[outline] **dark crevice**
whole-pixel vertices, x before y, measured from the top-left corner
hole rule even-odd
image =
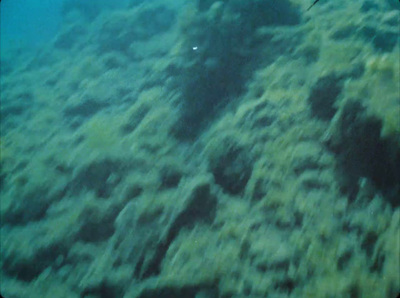
[[[376,243],[378,239],[378,235],[374,234],[376,233],[369,232],[364,238],[361,244],[361,248],[366,252],[368,258],[370,258],[372,256],[374,249]]]
[[[298,11],[288,0],[277,1],[273,3],[269,1],[229,1],[219,2],[204,0],[197,1],[198,13],[181,27],[184,40],[181,63],[177,81],[182,90],[181,103],[181,116],[173,130],[174,135],[179,139],[190,140],[195,139],[207,126],[211,122],[231,103],[245,90],[245,84],[248,78],[259,64],[259,57],[267,46],[271,48],[269,56],[273,60],[284,52],[288,52],[292,47],[293,42],[280,37],[283,44],[265,41],[261,42],[255,33],[259,27],[290,26],[298,24],[301,19]],[[207,15],[209,10],[213,10],[213,20]]]
[[[315,85],[313,86],[310,94],[308,98],[309,104],[310,102],[312,112],[314,116],[322,120],[330,120],[336,114],[336,109],[334,105],[336,101],[342,90],[342,77],[335,74],[330,74],[319,79]]]
[[[395,140],[381,137],[382,123],[380,119],[372,117],[366,114],[365,110],[358,101],[349,101],[343,108],[339,117],[335,131],[328,143],[329,148],[335,153],[339,162],[338,167],[338,175],[342,191],[349,194],[349,197],[355,199],[359,190],[359,182],[361,178],[366,178],[370,180],[379,192],[383,194],[387,201],[395,207],[400,205],[400,201],[398,200],[400,188],[400,150]]]
[[[124,163],[120,161],[108,159],[105,159],[101,161],[96,161],[89,164],[80,170],[80,171],[73,180],[69,187],[75,195],[85,189],[89,190],[93,190],[99,198],[108,198],[118,183],[122,180],[123,174],[127,172],[129,167],[127,163]]]
[[[195,188],[189,198],[186,206],[180,214],[176,218],[169,229],[166,237],[158,246],[155,254],[153,258],[145,268],[136,269],[137,278],[144,279],[152,276],[159,275],[161,264],[169,247],[179,233],[184,228],[191,228],[199,221],[210,224],[214,221],[216,211],[217,199],[211,192],[209,183],[207,183],[199,185]]]
[[[219,291],[217,285],[192,285],[194,286],[173,287],[171,286],[154,289],[147,289],[142,292],[139,296],[139,298],[174,298],[181,297],[187,298],[204,297],[215,298],[219,297]]]
[[[80,297],[81,298],[87,298],[91,297],[102,298],[108,298],[123,297],[124,291],[122,288],[115,285],[112,285],[106,282],[103,282],[98,285],[90,287],[88,287],[81,292]]]

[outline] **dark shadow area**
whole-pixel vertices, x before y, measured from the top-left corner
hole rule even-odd
[[[184,228],[191,228],[199,222],[210,224],[213,222],[216,215],[217,199],[215,195],[211,193],[210,185],[206,183],[197,186],[193,191],[187,200],[186,205],[176,217],[168,230],[167,236],[157,248],[157,252],[146,268],[136,268],[137,277],[140,279],[144,279],[153,276],[160,274],[160,269],[162,262],[169,247],[179,233]],[[165,296],[156,296],[160,298]]]
[[[191,298],[202,297],[215,298],[219,297],[218,285],[192,285],[194,286],[174,287],[171,286],[167,287],[163,287],[156,289],[147,289],[140,294],[139,298],[173,298],[180,297]]]
[[[300,16],[297,10],[287,1],[273,2],[252,0],[254,1],[197,1],[198,13],[189,16],[182,23],[181,30],[184,37],[184,43],[178,78],[182,96],[181,117],[174,130],[174,134],[181,139],[194,139],[230,102],[244,91],[246,81],[258,65],[258,56],[265,51],[265,47],[272,47],[270,55],[275,57],[281,55],[283,51],[276,53],[275,49],[281,45],[268,42],[273,36],[266,36],[264,42],[260,42],[257,36],[257,30],[262,27],[285,26],[297,25],[300,21]],[[265,56],[263,60],[271,60]]]
[[[364,109],[359,102],[353,101],[349,101],[345,106],[338,121],[338,128],[334,135],[335,141],[329,143],[329,148],[336,153],[339,163],[338,173],[341,177],[342,185],[342,190],[350,195],[350,198],[355,198],[359,188],[359,182],[360,178],[368,178],[375,186],[385,197],[391,205],[395,207],[400,205],[398,198],[400,197],[400,151],[395,141],[387,138],[381,138],[381,133],[382,125],[381,120],[367,115]]]
[[[113,285],[107,282],[102,282],[100,285],[89,287],[82,291],[80,295],[80,298],[89,298],[93,297],[100,298],[108,298],[123,297],[124,292],[123,288],[118,286],[119,285]]]
[[[322,120],[330,120],[335,114],[337,110],[334,105],[338,97],[342,91],[342,78],[335,74],[330,74],[321,78],[320,78],[312,88],[308,100],[311,106],[312,115]]]

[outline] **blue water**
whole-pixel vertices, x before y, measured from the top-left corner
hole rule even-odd
[[[39,1],[35,0],[3,0],[1,3],[0,14],[1,12],[1,44],[3,49],[5,48],[19,46],[35,46],[51,39],[59,29],[61,21],[61,8],[64,0],[43,0]]]
[[[2,0],[0,7],[0,25],[1,30],[0,39],[2,51],[10,48],[31,47],[37,47],[51,40],[57,33],[61,26],[63,17],[62,12],[63,5],[67,2],[78,2],[74,0]],[[92,7],[95,2],[96,6],[100,6],[108,8],[113,7],[123,7],[128,2],[125,0],[109,1],[102,0],[93,2],[87,1]]]

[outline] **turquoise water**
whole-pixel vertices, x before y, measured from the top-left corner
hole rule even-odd
[[[33,0],[18,0],[14,1],[10,0],[3,0],[0,8],[1,24],[1,43],[2,47],[16,46],[20,45],[29,46],[35,46],[41,43],[46,42],[53,38],[59,29],[61,24],[61,12],[62,0],[47,0],[38,2]]]
[[[390,0],[326,1],[296,0],[223,0],[151,0],[101,1],[67,0],[63,1],[3,0],[1,4],[0,209],[0,293],[7,298],[84,298],[135,298],[348,297],[395,298],[400,290],[400,88],[399,2]]]

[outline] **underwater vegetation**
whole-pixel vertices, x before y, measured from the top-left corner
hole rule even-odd
[[[400,291],[400,203],[400,134],[398,2],[371,0],[354,1],[176,0],[129,0],[122,3],[99,1],[92,5],[84,1],[67,0],[62,10],[62,27],[54,38],[39,48],[20,49],[1,54],[0,159],[0,263],[1,293],[4,297],[55,298],[142,298],[327,297],[392,298]]]
[[[182,20],[181,33],[182,38],[180,47],[181,57],[180,63],[174,71],[179,73],[178,79],[182,90],[182,121],[177,130],[177,135],[184,138],[193,137],[202,129],[206,122],[225,107],[244,90],[247,77],[261,61],[262,51],[266,51],[268,46],[272,51],[283,46],[272,42],[268,45],[269,37],[262,43],[257,35],[257,29],[279,26],[293,26],[300,22],[299,12],[293,7],[289,1],[282,1],[272,4],[267,1],[198,1],[196,6],[191,8],[187,16]]]

